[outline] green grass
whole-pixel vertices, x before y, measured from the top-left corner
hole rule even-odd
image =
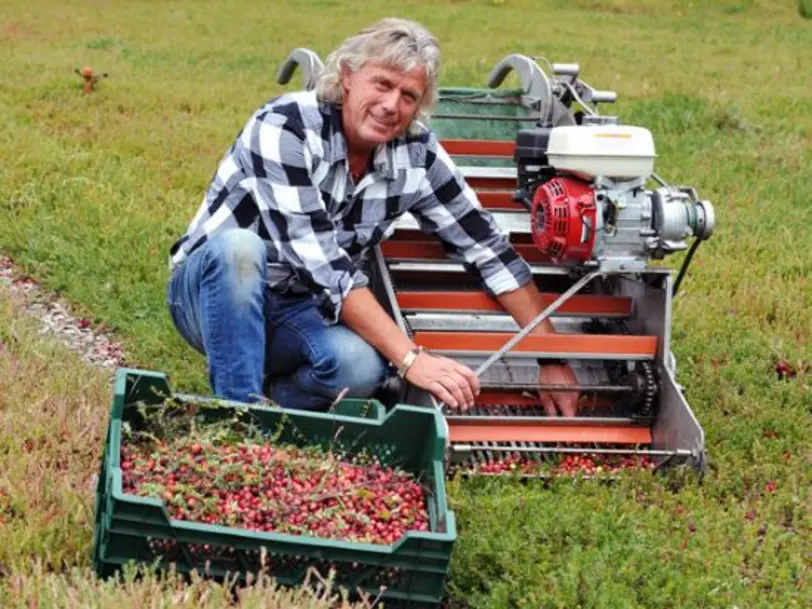
[[[446,56],[442,85],[484,85],[489,69],[507,53],[543,54],[553,61],[578,61],[587,83],[617,91],[620,102],[603,110],[653,130],[658,152],[657,171],[671,182],[693,185],[716,206],[717,232],[698,252],[674,307],[673,340],[680,382],[706,433],[711,462],[705,480],[633,478],[608,487],[585,483],[539,488],[509,484],[455,483],[450,486],[461,529],[449,585],[451,599],[475,607],[800,607],[809,605],[809,516],[811,395],[808,371],[789,381],[778,381],[772,363],[780,356],[800,367],[812,361],[812,201],[808,190],[812,157],[812,32],[802,2],[757,0],[687,2],[674,0],[410,1],[398,5],[398,14],[424,21],[440,39]],[[174,332],[164,306],[168,248],[187,226],[217,162],[251,112],[281,88],[273,82],[277,66],[292,48],[305,45],[324,56],[342,38],[394,9],[382,0],[364,3],[308,0],[289,5],[245,1],[113,2],[103,3],[7,0],[0,8],[0,251],[13,257],[27,272],[70,299],[82,313],[116,330],[134,364],[170,373],[174,388],[207,391],[204,363]],[[105,378],[62,364],[63,357],[41,347],[24,375],[3,370],[4,387],[15,387],[14,408],[1,398],[0,486],[16,505],[0,546],[0,590],[13,584],[7,570],[41,583],[28,561],[34,556],[55,570],[88,564],[93,471],[110,394]],[[87,64],[110,75],[93,95],[83,95],[74,69]],[[0,320],[0,339],[9,342],[18,317],[8,312]],[[34,440],[35,457],[20,448],[20,437]],[[29,378],[43,379],[41,392],[30,386]]]

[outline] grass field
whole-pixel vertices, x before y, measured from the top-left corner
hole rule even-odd
[[[810,509],[812,402],[809,367],[812,363],[812,201],[812,23],[809,2],[792,0],[636,0],[453,0],[442,2],[403,0],[397,14],[420,20],[439,37],[446,55],[442,85],[483,85],[489,70],[505,54],[517,52],[580,63],[585,81],[620,95],[612,113],[653,130],[658,152],[657,171],[672,182],[692,185],[716,207],[717,229],[712,239],[700,248],[674,307],[673,342],[680,382],[706,433],[711,465],[702,482],[691,476],[632,476],[613,485],[561,482],[546,488],[502,482],[452,482],[450,489],[461,532],[447,588],[451,604],[475,607],[801,607],[810,605]],[[306,46],[325,56],[342,38],[394,10],[394,3],[303,0],[299,2],[6,0],[0,7],[0,248],[28,273],[73,303],[78,312],[116,331],[135,366],[166,371],[177,388],[206,392],[204,362],[175,334],[165,308],[168,248],[186,226],[221,155],[255,107],[282,89],[273,81],[277,65],[293,47]],[[0,607],[83,606],[79,600],[91,592],[97,606],[147,606],[161,597],[164,606],[215,607],[222,592],[202,584],[187,592],[149,579],[130,589],[96,584],[88,573],[92,535],[93,480],[110,402],[109,378],[74,362],[36,335],[13,303],[3,298],[0,308],[0,482]],[[109,75],[92,95],[83,95],[75,69],[87,64]],[[774,370],[781,358],[798,372],[782,381]]]

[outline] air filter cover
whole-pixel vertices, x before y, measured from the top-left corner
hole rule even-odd
[[[549,163],[559,172],[568,173],[589,181],[599,176],[615,179],[629,179],[649,176],[653,172],[655,153],[653,138],[649,130],[641,127],[621,125],[598,125],[592,126],[574,125],[553,128],[550,135],[547,153]]]

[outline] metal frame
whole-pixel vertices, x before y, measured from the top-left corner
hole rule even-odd
[[[503,448],[505,452],[562,452],[560,447],[540,451],[538,446],[518,446],[516,442],[624,442],[634,440],[650,445],[648,450],[629,448],[618,451],[624,454],[647,454],[660,463],[684,463],[702,469],[705,461],[704,433],[674,379],[671,368],[670,338],[671,308],[670,288],[673,281],[669,270],[656,268],[634,273],[616,273],[603,286],[613,291],[608,294],[586,295],[582,297],[623,299],[615,302],[629,302],[630,315],[626,318],[632,335],[582,335],[528,336],[491,371],[492,377],[521,376],[512,386],[513,390],[532,385],[536,357],[577,357],[581,360],[624,360],[647,359],[653,362],[661,379],[656,414],[644,442],[640,437],[618,433],[613,436],[598,430],[601,420],[594,417],[579,420],[565,419],[534,420],[517,417],[517,422],[506,425],[492,416],[479,423],[502,431],[480,431],[480,442],[509,442],[512,446]],[[475,368],[514,335],[507,333],[477,333],[472,350],[470,334],[466,339],[455,333],[434,333],[433,341],[424,331],[412,333],[417,343],[435,349],[438,343],[464,345],[454,349],[446,349],[441,352],[454,357]],[[374,254],[375,265],[384,273],[378,273],[372,286],[403,332],[413,332],[406,322],[409,309],[401,308],[398,298],[399,292],[389,279],[386,261],[379,246]],[[430,394],[410,385],[403,399],[410,403],[439,407],[437,401]],[[453,453],[457,442],[470,446],[472,436],[460,436],[457,430],[464,419],[448,414]],[[602,452],[607,448],[589,448],[574,452]],[[416,296],[407,290],[407,301],[415,302]],[[517,375],[522,359],[527,372]],[[498,380],[492,386],[511,389]],[[480,297],[469,295],[463,298],[482,300]],[[527,399],[524,403],[529,407],[534,401]],[[562,423],[568,432],[560,431]],[[501,448],[489,445],[488,450]],[[445,309],[454,309],[450,303]],[[481,315],[480,319],[493,316]]]

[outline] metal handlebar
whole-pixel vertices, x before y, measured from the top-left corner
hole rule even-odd
[[[292,51],[279,68],[276,79],[278,84],[282,85],[287,84],[298,66],[302,67],[305,88],[309,90],[314,88],[317,80],[324,67],[322,61],[316,53],[306,48],[297,48]]]

